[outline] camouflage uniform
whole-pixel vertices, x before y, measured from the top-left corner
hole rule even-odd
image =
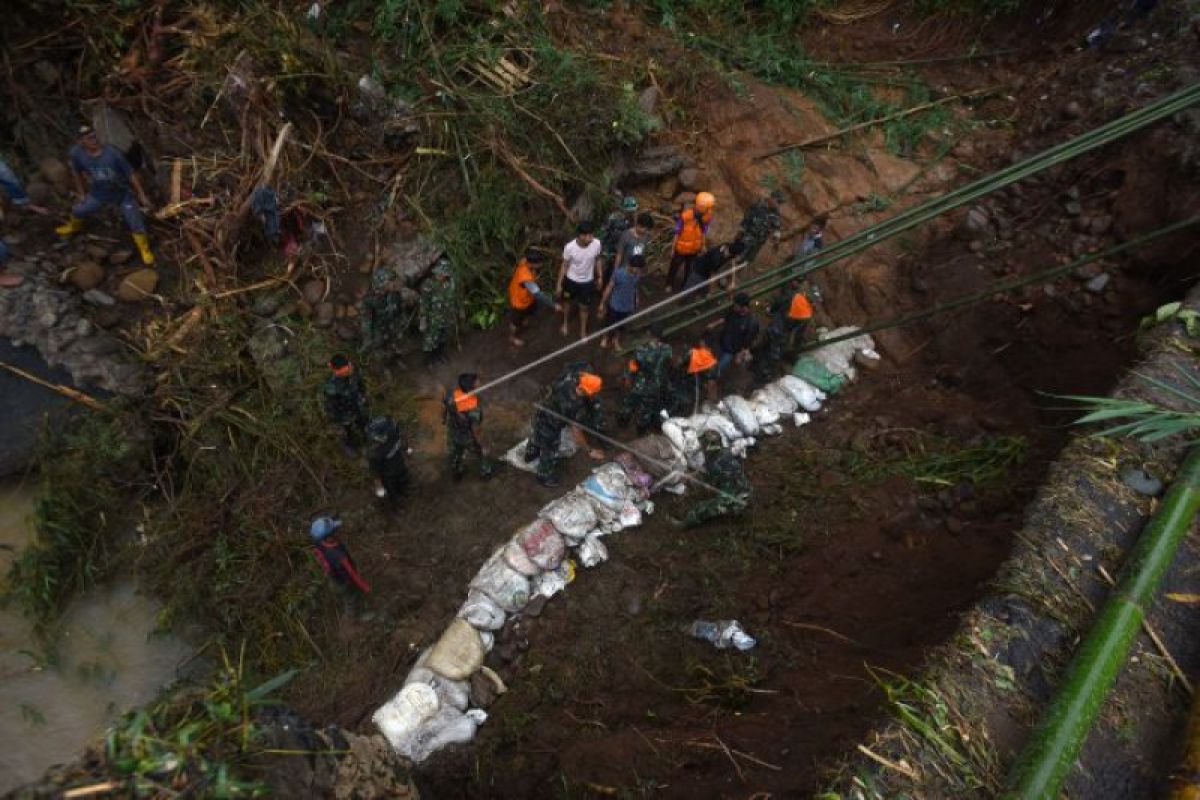
[[[727,448],[717,445],[710,445],[706,450],[705,481],[720,492],[692,507],[682,520],[682,527],[688,528],[697,526],[714,518],[740,514],[748,508],[751,492],[751,486],[743,468],[742,461]]]
[[[448,458],[452,475],[456,481],[461,479],[466,473],[465,456],[469,451],[478,458],[481,477],[487,478],[494,473],[494,466],[485,455],[478,437],[477,428],[482,424],[483,418],[482,408],[478,406],[468,411],[462,412],[457,410],[453,391],[448,391],[443,400],[443,423],[446,427]]]
[[[655,429],[660,419],[659,412],[664,409],[670,411],[673,405],[671,375],[672,347],[664,342],[653,341],[636,348],[632,356],[631,365],[636,363],[636,371],[630,370],[631,386],[629,393],[624,397],[618,419],[621,425],[627,425],[631,420],[635,423],[639,434]]]
[[[762,345],[756,352],[752,363],[755,376],[757,380],[764,383],[770,381],[778,371],[778,366],[784,359],[786,351],[792,346],[793,336],[802,340],[808,324],[809,319],[792,319],[789,314],[792,298],[797,294],[803,293],[809,299],[810,303],[818,299],[815,292],[807,292],[802,289],[790,289],[785,286],[773,301],[770,307],[770,319]]]
[[[552,480],[557,471],[559,460],[558,453],[563,430],[573,422],[598,430],[603,431],[604,427],[603,413],[597,398],[581,396],[576,389],[579,374],[572,369],[548,390],[542,405],[554,415],[540,408],[535,411],[532,422],[532,431],[526,448],[525,461],[538,460],[537,475],[542,482]]]
[[[409,480],[409,472],[406,458],[407,444],[401,430],[395,421],[388,417],[383,417],[372,421],[368,429],[371,445],[367,455],[370,471],[380,482],[386,492],[386,500],[390,503],[396,503],[407,488]]]
[[[605,264],[605,279],[611,276],[616,259],[619,241],[623,233],[633,226],[625,211],[616,211],[609,215],[602,229],[599,237],[602,244],[602,252]]]
[[[395,285],[397,278],[394,272],[386,267],[381,267],[373,274],[371,291],[361,302],[361,318],[363,350],[390,353],[398,351],[408,321],[405,317],[403,295]]]
[[[322,385],[322,393],[326,417],[333,423],[342,427],[344,441],[347,446],[355,447],[360,441],[368,420],[366,391],[364,381],[356,369],[347,378],[330,374]]]
[[[431,361],[439,357],[449,338],[457,317],[455,285],[449,260],[443,256],[435,266],[430,277],[422,283],[419,304],[419,317],[422,336],[422,350]]]
[[[767,200],[759,200],[747,209],[741,222],[739,238],[747,247],[741,259],[747,264],[753,263],[759,251],[769,238],[781,230],[781,219],[778,209]]]

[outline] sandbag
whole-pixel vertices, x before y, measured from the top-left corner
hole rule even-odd
[[[465,620],[475,628],[481,631],[492,631],[500,629],[504,624],[507,615],[489,596],[478,590],[469,591],[465,604],[458,611],[456,616]]]
[[[528,439],[523,439],[503,455],[501,460],[521,470],[532,473],[536,472],[538,460],[526,461],[525,456]],[[569,426],[563,429],[559,442],[558,457],[564,459],[572,458],[578,451],[579,447],[572,428]]]
[[[572,543],[580,541],[597,523],[596,513],[586,493],[577,488],[548,504],[539,511],[538,516],[551,522],[558,531]]]
[[[577,552],[581,563],[584,567],[589,568],[594,566],[608,559],[608,551],[604,544],[594,535],[589,535],[580,545]]]
[[[507,565],[498,551],[482,567],[470,584],[469,588],[478,590],[489,597],[503,610],[508,613],[518,612],[528,603],[530,586],[528,578]]]
[[[818,411],[825,397],[823,392],[800,378],[793,375],[784,375],[775,383],[778,387],[792,396],[800,408],[809,413]]]
[[[687,468],[694,470],[699,469],[703,466],[703,453],[696,431],[681,418],[672,418],[663,422],[661,430],[667,437],[676,451],[684,457]]]
[[[744,435],[729,417],[722,413],[712,413],[710,414],[697,414],[689,419],[691,424],[698,432],[713,431],[719,434],[727,445],[732,443]]]
[[[768,404],[758,399],[752,399],[748,404],[755,417],[760,432],[769,435],[775,435],[766,430],[769,427],[776,427],[781,415]]]
[[[429,669],[441,676],[453,680],[464,680],[476,671],[483,662],[485,652],[478,633],[465,619],[455,618],[432,648],[426,663]]]
[[[487,713],[479,709],[472,709],[464,713],[458,709],[442,707],[434,716],[427,720],[410,736],[401,742],[401,746],[396,748],[399,753],[416,763],[421,763],[439,750],[450,745],[469,742],[474,737],[479,725],[487,719]]]
[[[687,467],[686,461],[682,455],[665,435],[653,434],[635,440],[629,444],[629,448],[639,455],[639,462],[649,475],[656,480],[661,480],[670,475],[681,476]],[[678,477],[667,482],[677,482],[683,478]]]
[[[856,353],[861,353],[867,358],[878,359],[879,355],[875,352],[873,339],[867,333],[846,340],[819,347],[809,352],[810,356],[823,365],[832,373],[846,376],[850,381],[856,377],[856,371],[851,361]],[[831,339],[853,333],[858,329],[854,327],[843,327],[821,334],[820,340]]]
[[[841,391],[848,382],[846,377],[832,372],[821,363],[810,356],[806,355],[798,359],[793,369],[792,374],[818,389],[827,395],[832,395]]]
[[[466,710],[469,700],[469,687],[467,681],[453,680],[440,675],[428,667],[428,660],[432,648],[427,648],[422,653],[404,681],[405,686],[415,683],[424,683],[433,688],[438,699],[440,707],[449,705],[460,710]]]
[[[580,487],[594,499],[611,509],[618,512],[628,502],[629,488],[628,478],[619,464],[609,463],[594,469],[591,475],[583,481]]]
[[[541,570],[538,565],[531,560],[519,542],[514,539],[510,541],[503,547],[502,552],[504,562],[515,571],[527,577],[532,577],[538,574]]]
[[[436,715],[439,709],[439,700],[433,688],[424,682],[405,685],[392,699],[376,710],[372,719],[394,750],[400,752],[417,729]]]
[[[758,433],[760,425],[748,402],[743,398],[737,395],[731,395],[720,401],[720,407],[745,436],[752,436]]]
[[[544,572],[533,580],[533,595],[538,596],[551,597],[564,589],[575,577],[575,566],[572,560],[564,560],[557,569]]]
[[[629,484],[640,494],[642,499],[648,496],[649,490],[654,481],[653,476],[643,468],[636,457],[631,452],[622,452],[616,456],[615,461],[624,471]]]
[[[758,400],[771,408],[775,413],[781,417],[789,415],[795,412],[798,406],[797,400],[780,387],[774,384],[768,384],[752,394],[751,400]]]
[[[540,570],[554,570],[562,561],[566,552],[566,542],[550,520],[539,519],[520,530],[515,538],[530,562]]]

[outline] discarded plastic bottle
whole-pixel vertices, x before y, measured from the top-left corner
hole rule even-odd
[[[691,636],[711,642],[718,649],[727,649],[732,646],[740,651],[746,651],[753,648],[757,644],[756,640],[745,632],[737,620],[722,620],[714,622],[699,620],[695,620],[687,630]]]

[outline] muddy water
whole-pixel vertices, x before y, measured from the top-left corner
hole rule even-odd
[[[191,652],[180,639],[152,634],[155,624],[156,606],[136,593],[131,583],[120,583],[88,593],[67,611],[62,637],[48,663],[24,619],[12,612],[0,609],[0,793],[37,778],[49,767],[72,759],[123,711],[151,700],[164,685],[175,678],[177,668]],[[6,575],[14,554],[31,538],[32,494],[20,485],[0,484],[0,575]]]

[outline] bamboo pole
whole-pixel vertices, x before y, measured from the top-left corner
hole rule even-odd
[[[1054,800],[1058,795],[1117,676],[1128,657],[1129,651],[1156,591],[1200,507],[1200,447],[1191,448],[1172,487],[1139,538],[1126,563],[1128,567],[1115,592],[1108,599],[1069,666],[1059,690],[1009,776],[1009,790],[1001,796],[1009,800]]]
[[[99,401],[89,395],[65,385],[50,382],[42,379],[35,375],[13,365],[0,361],[0,367],[33,383],[48,389],[72,400],[95,410],[104,410],[104,405]]]

